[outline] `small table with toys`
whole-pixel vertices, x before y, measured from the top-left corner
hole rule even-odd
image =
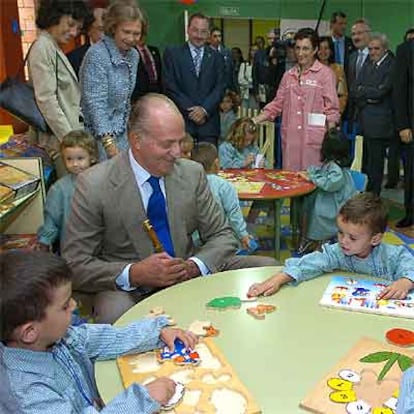
[[[325,307],[319,303],[333,275],[329,274],[296,286],[285,286],[276,295],[258,298],[254,301],[247,301],[245,294],[252,283],[263,280],[278,271],[280,267],[268,267],[229,271],[188,281],[158,292],[136,305],[122,316],[115,325],[121,326],[152,313],[166,312],[181,328],[192,330],[203,336],[209,330],[212,336],[205,338],[187,355],[167,355],[171,360],[160,363],[158,359],[163,350],[134,356],[122,357],[116,361],[99,361],[96,365],[96,377],[99,391],[104,401],[110,400],[132,381],[143,383],[158,376],[167,375],[184,385],[184,398],[173,408],[164,412],[177,414],[206,413],[247,414],[270,413],[292,414],[310,412],[329,414],[336,413],[395,413],[391,411],[351,411],[365,406],[359,400],[374,406],[395,403],[402,369],[414,361],[413,336],[406,332],[413,329],[413,320]],[[391,331],[396,328],[404,331]]]
[[[274,230],[275,258],[280,261],[281,209],[284,199],[288,198],[291,199],[291,220],[292,234],[295,239],[297,234],[298,208],[298,202],[303,196],[312,192],[316,187],[313,183],[302,178],[297,172],[289,171],[265,169],[228,169],[220,171],[219,175],[229,181],[235,186],[240,200],[255,201],[260,200],[272,203],[274,211]]]

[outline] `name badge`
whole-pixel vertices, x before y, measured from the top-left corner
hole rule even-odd
[[[326,120],[326,116],[325,114],[309,113],[308,116],[308,125],[311,126],[325,126]]]

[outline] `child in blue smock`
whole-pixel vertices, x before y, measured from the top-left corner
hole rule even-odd
[[[257,144],[258,132],[257,127],[250,118],[239,118],[232,126],[225,142],[221,143],[219,146],[219,152],[220,168],[226,169],[229,168],[254,168],[257,155],[261,152]],[[258,167],[264,167],[265,162],[264,157],[259,163]]]
[[[44,211],[44,224],[38,229],[37,236],[39,249],[48,251],[51,250],[54,244],[64,239],[65,227],[67,219],[71,210],[71,203],[77,176],[92,165],[97,162],[98,157],[96,140],[88,133],[82,130],[77,130],[69,133],[63,138],[61,145],[61,157],[68,173],[57,181],[48,191]]]
[[[325,244],[322,249],[299,258],[291,258],[286,261],[283,271],[269,278],[263,282],[253,284],[248,291],[248,296],[269,295],[275,293],[285,284],[291,282],[295,284],[337,270],[366,274],[384,279],[392,282],[380,293],[379,297],[385,299],[404,299],[414,287],[414,256],[406,247],[387,244],[382,242],[387,223],[387,212],[380,198],[372,193],[362,193],[354,196],[342,206],[337,217],[338,235],[338,242],[334,244]]]
[[[184,137],[180,144],[181,158],[191,159],[193,148],[194,150],[194,140],[192,136],[187,132]]]
[[[348,142],[341,132],[334,129],[332,129],[326,132],[321,148],[321,166],[310,166],[305,173],[299,173],[305,178],[312,182],[317,186],[316,190],[304,199],[302,222],[302,239],[297,253],[304,254],[320,249],[322,244],[329,241],[334,241],[337,231],[336,218],[339,210],[342,205],[357,192],[349,168],[350,163]]]
[[[235,92],[229,91],[225,93],[219,106],[220,122],[220,136],[219,143],[225,141],[228,134],[232,126],[237,119],[237,106],[238,108],[237,96]]]
[[[206,174],[210,189],[216,201],[225,215],[236,237],[244,250],[252,250],[251,246],[252,236],[248,234],[246,223],[243,217],[239,202],[238,196],[235,188],[230,182],[217,175],[219,168],[218,152],[215,146],[209,143],[202,142],[193,150],[192,157],[193,160],[203,165]]]
[[[409,368],[404,374],[401,382],[398,400],[397,409],[397,414],[414,414],[414,367]]]
[[[0,254],[0,273],[2,321],[0,328],[0,353],[2,368],[2,382],[6,383],[18,409],[12,412],[30,414],[81,413],[85,414],[156,413],[170,400],[175,391],[176,383],[168,377],[157,378],[143,386],[135,382],[104,406],[99,396],[94,374],[94,361],[114,359],[122,354],[144,352],[165,346],[172,348],[176,338],[182,340],[186,347],[194,347],[196,340],[195,334],[168,327],[169,321],[164,317],[142,319],[120,329],[108,324],[85,324],[76,327],[70,326],[72,313],[76,304],[72,297],[72,276],[70,268],[62,258],[45,252],[24,252],[17,250]]]

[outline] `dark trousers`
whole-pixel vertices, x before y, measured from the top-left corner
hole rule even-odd
[[[406,216],[414,220],[414,142],[407,144],[402,144],[402,148],[405,153],[404,156],[404,201],[406,212]]]
[[[364,135],[364,143],[366,143],[367,161],[367,169],[368,181],[367,190],[376,194],[380,195],[383,177],[384,165],[385,158],[386,154],[386,150],[390,145],[390,138],[371,138]]]
[[[388,151],[388,173],[387,182],[391,184],[397,184],[400,178],[400,171],[401,149],[401,142],[397,133],[396,136],[391,139],[390,144]]]

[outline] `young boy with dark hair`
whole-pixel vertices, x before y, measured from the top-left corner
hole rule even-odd
[[[237,193],[232,184],[223,178],[218,176],[219,166],[219,161],[217,148],[212,143],[200,142],[197,147],[193,149],[192,155],[192,159],[202,165],[207,175],[209,186],[214,198],[221,208],[230,224],[236,237],[240,242],[243,249],[252,251],[257,249],[257,244],[252,237],[247,231],[247,226],[242,214]]]
[[[19,413],[110,413],[155,413],[170,400],[175,391],[175,382],[168,378],[159,378],[145,385],[133,384],[104,407],[99,397],[94,377],[94,364],[96,360],[111,359],[126,353],[143,352],[167,345],[172,348],[176,338],[181,339],[187,347],[194,347],[196,340],[195,336],[178,329],[167,327],[169,321],[163,317],[138,321],[123,328],[116,328],[110,325],[96,325],[86,324],[76,327],[70,326],[73,308],[77,305],[72,298],[71,272],[64,259],[44,252],[32,252],[10,251],[0,255],[0,307],[2,314],[0,333],[0,353],[7,378],[1,378],[9,383],[11,392],[20,408]]]
[[[414,287],[414,256],[403,246],[398,246],[382,243],[382,239],[387,226],[387,212],[380,198],[372,193],[362,193],[350,198],[340,209],[337,217],[338,235],[338,243],[332,244],[324,244],[322,253],[318,251],[306,255],[300,258],[291,258],[286,261],[283,271],[260,283],[253,284],[248,291],[248,296],[269,295],[276,293],[283,284],[290,282],[299,282],[317,277],[325,273],[337,270],[366,274],[392,281],[380,294],[380,298],[387,299],[404,299]]]

